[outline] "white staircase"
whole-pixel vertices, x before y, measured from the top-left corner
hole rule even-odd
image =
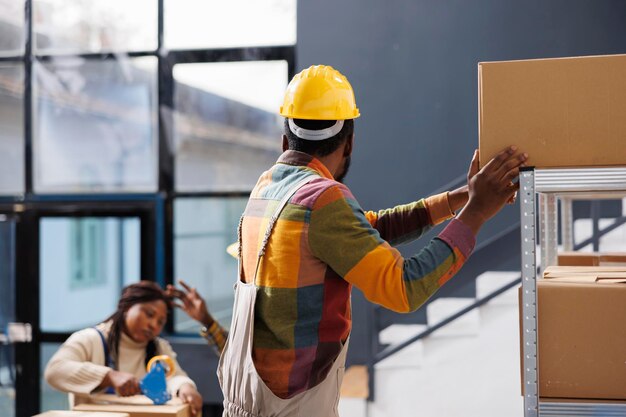
[[[422,340],[418,341],[376,365],[375,379],[375,401],[369,404],[363,399],[341,397],[339,409],[341,417],[423,417],[519,416],[522,411],[522,400],[520,394],[519,359],[519,332],[516,291],[512,290],[496,298],[486,305],[467,314]],[[435,301],[427,307],[429,324],[433,325],[472,303],[473,299],[443,298]],[[520,276],[513,272],[483,274],[477,280],[477,296],[486,295]],[[393,325],[381,332],[380,339],[381,343],[397,344],[424,330],[427,326],[415,325]]]

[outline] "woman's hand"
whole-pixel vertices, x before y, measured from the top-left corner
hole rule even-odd
[[[185,289],[183,290],[170,285],[167,286],[166,291],[167,295],[179,299],[183,304],[173,303],[176,307],[180,308],[187,313],[190,317],[199,322],[206,327],[210,327],[214,320],[208,311],[205,301],[198,293],[195,288],[189,287],[184,281],[180,280],[179,283]]]
[[[113,387],[117,394],[123,397],[136,395],[141,393],[139,382],[135,376],[129,373],[118,371],[111,369],[106,375],[101,384],[100,387]]]
[[[189,384],[183,384],[178,391],[178,396],[183,402],[190,405],[192,415],[197,415],[202,409],[203,402],[202,397],[195,387]]]

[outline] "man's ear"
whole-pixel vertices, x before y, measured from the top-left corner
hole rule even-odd
[[[343,156],[346,157],[350,156],[352,152],[353,148],[354,136],[354,132],[346,141],[344,148]]]
[[[288,140],[287,136],[283,134],[282,137],[282,151],[284,152],[288,150],[289,148]]]

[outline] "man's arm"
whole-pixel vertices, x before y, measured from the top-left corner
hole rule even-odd
[[[380,234],[383,239],[394,246],[417,239],[433,227],[453,217],[457,211],[463,207],[468,201],[468,186],[466,185],[451,191],[439,194],[407,204],[376,212],[372,211],[364,212],[367,220]]]
[[[414,240],[420,237],[434,226],[455,216],[450,203],[450,193],[442,193],[415,202],[376,212],[370,211],[364,213],[367,220],[380,234],[382,239],[394,246]]]
[[[497,213],[516,191],[516,186],[510,183],[519,173],[519,168],[526,159],[526,155],[515,155],[515,149],[511,148],[504,151],[490,162],[479,173],[477,152],[472,162],[469,174],[469,198],[467,204],[457,219],[453,220],[438,237],[434,238],[424,249],[412,257],[404,259],[399,252],[383,239],[378,231],[372,227],[357,202],[346,187],[338,184],[325,191],[319,205],[314,205],[308,230],[309,244],[314,255],[327,264],[342,277],[362,290],[369,300],[396,311],[405,312],[415,310],[458,271],[473,250],[476,235],[483,223]]]
[[[449,192],[448,197],[449,204],[453,212],[456,212],[465,206],[468,201],[469,197],[469,193],[468,185],[463,186]]]
[[[417,309],[438,289],[459,270],[473,249],[475,239],[472,231],[459,220],[453,220],[439,236],[431,241],[421,252],[405,260],[400,253],[381,237],[380,233],[369,224],[364,213],[348,189],[342,185],[337,185],[325,191],[319,200],[324,204],[313,208],[308,230],[309,244],[314,255],[327,264],[336,272],[346,280],[362,290],[368,300],[399,312],[408,312]]]

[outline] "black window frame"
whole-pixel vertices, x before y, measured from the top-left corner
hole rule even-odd
[[[164,46],[164,0],[157,0],[158,20],[157,49],[147,51],[64,54],[35,54],[33,46],[33,0],[24,0],[25,27],[24,50],[19,54],[0,56],[0,63],[24,63],[23,131],[24,139],[24,195],[0,195],[0,213],[16,218],[18,225],[16,248],[21,254],[16,261],[16,320],[33,324],[33,343],[16,346],[15,360],[20,366],[16,382],[16,417],[27,417],[40,412],[40,343],[63,342],[70,333],[39,332],[39,220],[43,217],[139,217],[141,221],[141,278],[154,280],[163,285],[173,283],[174,269],[174,223],[173,208],[175,199],[182,198],[214,197],[227,198],[247,197],[250,192],[177,192],[175,188],[175,153],[171,146],[173,135],[172,113],[161,109],[174,109],[174,91],[173,68],[176,64],[283,60],[287,62],[289,80],[294,75],[296,64],[296,44],[255,47],[188,49],[167,50]],[[158,137],[157,191],[153,193],[140,193],[126,192],[97,194],[93,193],[68,194],[54,193],[34,193],[33,181],[33,63],[76,58],[106,61],[115,60],[120,53],[128,57],[157,57]],[[174,334],[173,320],[169,320],[165,330],[165,334]]]

